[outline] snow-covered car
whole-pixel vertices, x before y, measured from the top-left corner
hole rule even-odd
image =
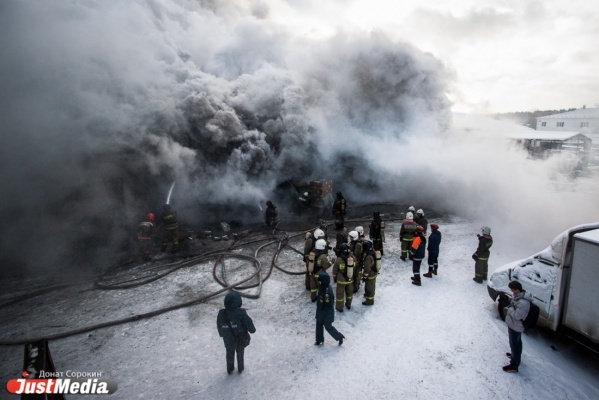
[[[488,293],[493,300],[498,302],[498,312],[504,320],[503,309],[510,302],[511,292],[508,287],[508,283],[513,280],[519,281],[524,289],[533,295],[534,302],[541,309],[537,325],[558,332],[562,332],[595,349],[599,347],[599,222],[575,226],[559,234],[547,248],[533,256],[501,266],[491,275],[487,285]]]

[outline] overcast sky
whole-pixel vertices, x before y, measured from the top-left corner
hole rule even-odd
[[[449,94],[454,101],[454,112],[500,112],[589,107],[599,107],[599,2],[576,0],[523,1],[519,0],[457,0],[453,1],[433,0],[422,2],[399,0],[340,0],[323,2],[316,0],[264,0],[271,4],[271,17],[283,20],[299,34],[314,37],[325,37],[340,29],[347,31],[385,30],[389,34],[437,57],[455,74],[455,86]]]

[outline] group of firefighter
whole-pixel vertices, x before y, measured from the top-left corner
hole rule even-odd
[[[172,251],[176,253],[179,249],[179,228],[177,218],[177,212],[171,208],[170,204],[164,204],[161,219],[161,223],[157,228],[155,225],[156,221],[156,217],[154,213],[148,213],[145,218],[138,226],[137,236],[140,256],[145,262],[151,259],[152,250],[155,232],[158,228],[162,228],[161,241],[161,251],[165,252],[172,241]]]
[[[339,313],[351,308],[354,294],[359,291],[361,282],[364,282],[364,300],[362,304],[368,306],[374,305],[376,282],[377,276],[381,269],[381,260],[384,253],[383,243],[385,243],[385,224],[378,211],[373,212],[373,217],[369,226],[368,241],[363,226],[358,226],[349,232],[345,226],[346,202],[340,191],[333,205],[333,214],[335,218],[336,244],[334,248],[330,246],[325,224],[314,230],[307,232],[304,247],[304,259],[306,267],[305,287],[310,291],[312,302],[317,301],[318,277],[320,273],[329,269],[332,263],[332,280],[337,284],[335,296],[335,308]],[[428,272],[422,276],[431,278],[438,273],[438,260],[441,235],[438,224],[431,224],[431,233],[427,248],[427,237],[428,221],[422,209],[416,210],[411,205],[400,227],[401,260],[411,259],[413,266],[412,284],[421,286],[420,268],[426,252],[428,249]],[[333,250],[336,256],[331,263],[328,257],[328,250]]]
[[[374,304],[376,278],[381,269],[381,260],[384,253],[383,244],[385,240],[385,224],[378,211],[374,212],[369,228],[367,241],[363,226],[358,226],[348,232],[345,223],[347,204],[342,192],[337,192],[332,211],[335,220],[336,244],[334,248],[329,245],[326,225],[322,224],[315,230],[307,232],[303,250],[306,269],[305,286],[311,293],[311,300],[316,302],[319,273],[327,270],[332,265],[327,252],[333,249],[336,256],[333,260],[332,276],[336,285],[336,311],[343,312],[344,308],[351,309],[353,296],[360,288],[361,282],[364,282],[364,300],[362,304],[369,306]],[[431,224],[431,234],[427,238],[428,222],[423,210],[410,206],[401,225],[399,236],[401,243],[401,260],[411,259],[413,272],[412,285],[421,286],[421,265],[428,250],[428,272],[424,273],[424,277],[431,278],[438,273],[438,260],[441,236],[438,224]],[[172,252],[179,251],[179,230],[176,213],[169,204],[164,204],[160,225],[155,227],[156,216],[152,213],[148,213],[145,219],[138,227],[138,240],[141,258],[146,261],[150,259],[154,234],[157,228],[162,228],[161,241],[161,251],[165,252],[172,241]],[[478,236],[479,245],[472,257],[475,261],[475,282],[482,283],[487,277],[489,250],[493,243],[490,227],[483,226]],[[278,223],[278,213],[275,205],[269,199],[265,213],[265,224],[269,227],[275,227]]]

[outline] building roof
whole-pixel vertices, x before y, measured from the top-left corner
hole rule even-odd
[[[585,108],[576,110],[539,117],[536,119],[599,119],[599,108]]]
[[[579,135],[587,139],[590,139],[585,135],[579,133],[581,132],[569,131],[543,131],[531,130],[529,131],[510,132],[507,134],[510,139],[516,139],[525,140],[523,139],[540,140],[565,141],[566,140],[571,139]]]

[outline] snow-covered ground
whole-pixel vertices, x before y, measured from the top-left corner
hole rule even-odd
[[[244,299],[244,305],[258,329],[246,351],[244,374],[226,375],[224,346],[216,330],[216,313],[222,306],[224,293],[207,302],[169,312],[151,318],[50,341],[50,347],[57,370],[100,372],[118,382],[119,388],[111,399],[305,399],[309,398],[410,399],[599,399],[599,359],[580,346],[543,331],[523,336],[523,361],[518,374],[507,374],[500,368],[509,361],[504,355],[509,349],[506,324],[498,318],[495,304],[488,296],[486,286],[473,282],[473,262],[470,257],[476,247],[479,224],[454,218],[428,219],[438,223],[442,234],[439,274],[432,279],[424,278],[421,288],[410,284],[411,263],[399,260],[399,221],[388,222],[382,274],[378,277],[375,307],[361,306],[363,286],[355,297],[352,310],[336,314],[335,327],[347,337],[341,347],[325,332],[325,346],[314,346],[315,308],[303,286],[303,277],[285,274],[275,268],[261,289],[248,289],[247,294],[261,294],[258,299]],[[142,313],[209,294],[222,288],[212,278],[212,261],[176,270],[164,278],[139,287],[123,290],[90,290],[89,283],[36,297],[1,309],[0,339],[18,339],[50,334]],[[516,234],[509,236],[496,236],[490,260],[490,272],[500,265],[538,252]],[[3,383],[20,375],[23,359],[23,346],[0,346],[0,377]],[[253,272],[252,263],[227,257],[225,261],[228,282],[238,281]],[[303,267],[300,255],[286,247],[278,258],[278,265],[286,270],[301,271]],[[250,255],[263,242],[234,251]],[[296,249],[302,249],[302,235],[297,235],[289,243]],[[268,266],[274,247],[270,247],[260,259]],[[71,399],[102,396],[66,396]],[[350,228],[367,223],[349,222]],[[0,398],[15,398],[4,391]]]

